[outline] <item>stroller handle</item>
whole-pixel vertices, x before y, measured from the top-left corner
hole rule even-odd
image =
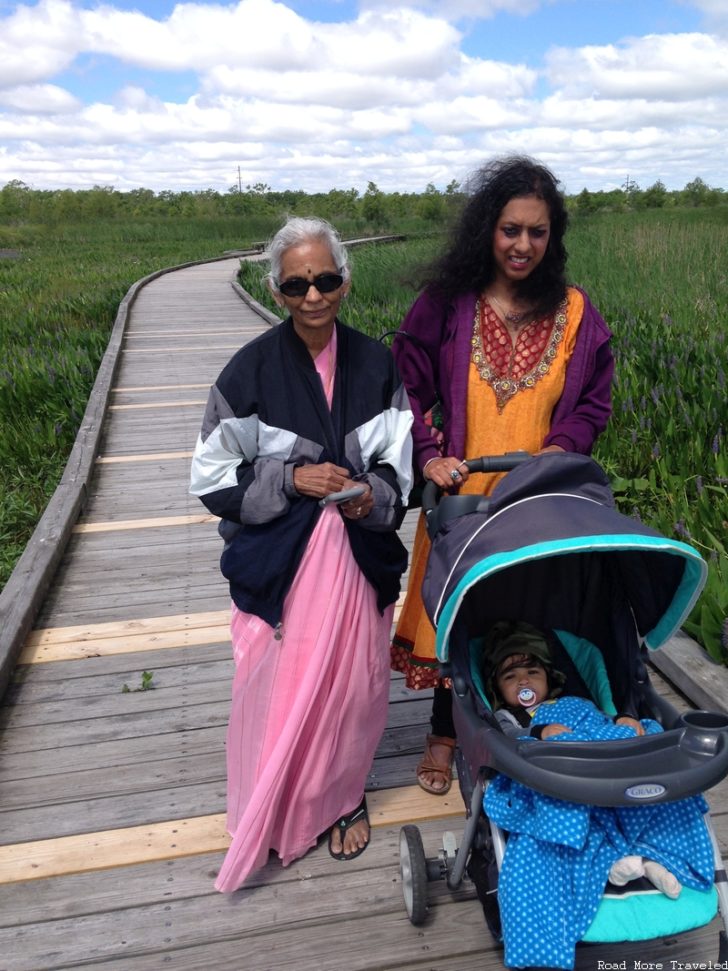
[[[479,495],[441,495],[443,490],[429,479],[425,484],[422,495],[422,509],[426,519],[426,525],[429,538],[433,538],[446,521],[474,512],[487,513],[489,501],[486,497]],[[496,456],[486,456],[463,460],[465,465],[470,473],[497,472],[507,472],[531,458],[530,452],[522,451],[515,451]]]

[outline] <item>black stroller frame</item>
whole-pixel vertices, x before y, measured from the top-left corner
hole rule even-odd
[[[677,631],[702,591],[707,569],[697,551],[617,512],[606,476],[597,464],[585,456],[559,452],[533,458],[521,453],[466,461],[470,472],[509,471],[490,496],[441,496],[431,482],[424,487],[423,506],[432,546],[423,588],[423,601],[436,630],[441,676],[452,679],[457,775],[466,810],[465,828],[459,847],[453,833],[445,833],[439,856],[427,860],[418,826],[407,824],[400,830],[400,867],[406,910],[413,925],[423,924],[428,912],[427,883],[444,880],[453,893],[470,879],[477,891],[488,926],[498,941],[501,934],[496,887],[508,836],[483,814],[483,796],[490,779],[498,772],[554,798],[599,806],[624,806],[675,801],[708,790],[728,775],[728,715],[700,710],[680,713],[651,685],[645,658]],[[531,743],[505,734],[481,696],[471,671],[470,639],[500,619],[525,621],[546,630],[564,628],[600,648],[620,710],[659,721],[663,733],[613,741]],[[719,934],[719,961],[728,961],[728,881],[712,824],[705,816],[713,850],[718,909],[724,925]]]

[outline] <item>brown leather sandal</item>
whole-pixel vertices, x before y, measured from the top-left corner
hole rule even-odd
[[[444,736],[439,736],[428,734],[426,738],[426,743],[424,755],[416,770],[418,783],[426,792],[437,795],[444,795],[450,790],[452,782],[452,767],[455,745],[455,739]],[[434,760],[431,748],[432,744],[446,746],[450,749],[449,761],[445,764]],[[436,788],[430,783],[425,781],[422,777],[423,772],[433,773],[442,778],[444,785],[440,788]]]

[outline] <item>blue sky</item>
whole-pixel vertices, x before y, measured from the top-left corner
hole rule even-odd
[[[39,0],[30,4],[0,0],[0,185],[15,178],[37,188],[112,186],[121,189],[227,189],[236,182],[239,166],[243,183],[314,191],[354,187],[363,192],[370,179],[386,191],[421,191],[430,182],[443,189],[453,178],[461,181],[486,158],[515,151],[530,153],[552,167],[569,192],[612,188],[629,178],[646,188],[659,179],[674,189],[697,177],[728,190],[724,159],[728,148],[728,4],[723,0],[369,0],[241,0],[216,3],[157,0]]]

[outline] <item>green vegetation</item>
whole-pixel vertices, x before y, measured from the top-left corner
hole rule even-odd
[[[121,690],[122,693],[133,693],[154,690],[155,686],[153,682],[153,672],[143,671],[141,677],[141,681],[139,686],[135,688],[130,688],[128,684],[124,683]]]
[[[11,253],[0,261],[0,446],[0,585],[7,579],[57,483],[76,434],[121,299],[134,281],[159,268],[211,257],[266,239],[288,213],[324,215],[348,238],[383,231],[408,232],[409,242],[352,248],[353,288],[341,316],[376,337],[397,327],[416,291],[416,267],[436,250],[442,225],[461,196],[455,182],[442,194],[429,185],[423,194],[382,194],[372,182],[361,198],[353,189],[312,196],[294,192],[272,193],[267,186],[247,187],[243,192],[156,194],[143,190],[125,194],[102,188],[81,192],[36,192],[17,182],[0,189],[0,249]],[[728,664],[728,467],[725,321],[728,317],[728,277],[723,258],[728,248],[728,208],[725,196],[696,180],[679,193],[640,190],[632,183],[613,194],[583,193],[569,200],[573,218],[568,240],[570,277],[585,288],[613,330],[617,369],[614,417],[595,454],[611,476],[621,509],[698,547],[709,562],[709,585],[687,627],[716,659]],[[244,285],[262,302],[267,301],[258,266],[247,265]]]
[[[662,532],[693,544],[709,562],[707,589],[685,628],[708,649],[714,659],[728,664],[728,378],[728,270],[724,262],[728,244],[728,209],[712,209],[599,216],[575,221],[569,236],[570,275],[585,287],[614,332],[616,371],[613,418],[594,455],[609,472],[621,510],[638,516]]]

